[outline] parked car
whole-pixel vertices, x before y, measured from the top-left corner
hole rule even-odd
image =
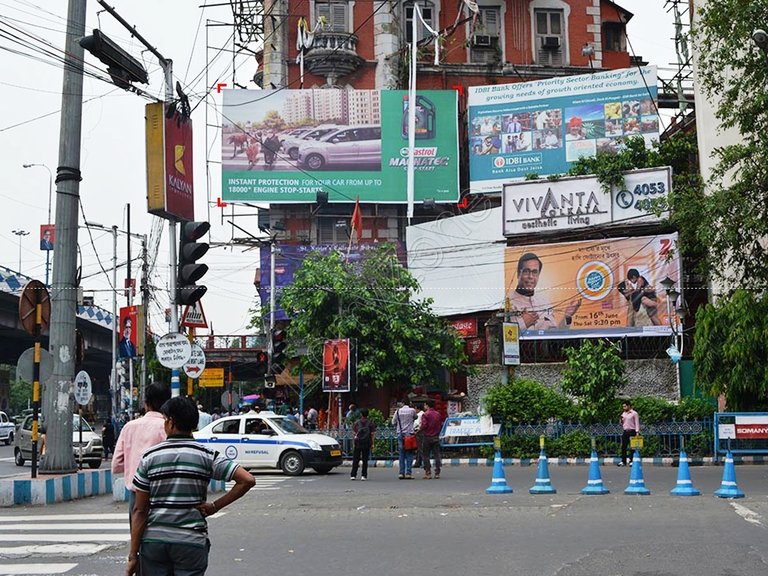
[[[104,455],[101,436],[96,434],[88,422],[77,414],[73,414],[73,449],[75,460],[79,462],[82,454],[82,462],[93,469],[100,468]],[[32,415],[27,415],[17,429],[14,446],[14,458],[17,466],[23,466],[27,460],[32,458]],[[80,439],[80,424],[82,420],[82,443]],[[37,446],[41,448],[40,441]]]
[[[234,460],[246,468],[278,468],[291,477],[301,475],[306,467],[313,468],[318,474],[326,474],[342,463],[342,454],[339,444],[335,439],[325,435],[309,432],[295,421],[271,412],[252,413],[224,417],[209,424],[193,434],[196,440],[218,451],[230,460]]]
[[[10,419],[5,412],[0,411],[0,441],[4,441],[5,445],[9,445],[13,442],[15,430],[15,425]]]
[[[299,150],[300,146],[308,141],[313,141],[321,138],[332,132],[334,132],[343,127],[338,125],[321,125],[305,132],[300,136],[285,138],[282,142],[282,150],[287,153],[292,160],[297,160],[299,157]]]
[[[316,141],[309,141],[302,143],[299,147],[299,161],[311,170],[319,170],[329,165],[346,165],[351,166],[364,165],[368,167],[381,166],[381,125],[363,125],[344,128],[329,133]]]

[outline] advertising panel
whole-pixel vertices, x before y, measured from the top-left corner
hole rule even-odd
[[[518,325],[521,339],[567,338],[589,336],[642,336],[671,334],[670,317],[665,294],[659,282],[667,276],[678,283],[676,288],[681,289],[680,261],[676,246],[677,234],[655,236],[596,240],[567,243],[506,247],[504,262],[506,283],[511,315],[510,321]]]
[[[624,187],[613,187],[609,195],[604,191],[596,176],[586,176],[562,179],[554,181],[527,181],[505,184],[502,195],[503,213],[503,234],[508,236],[544,233],[603,225],[630,225],[654,223],[668,216],[668,210],[658,215],[653,211],[660,201],[665,200],[671,187],[671,167],[630,171],[624,174]]]
[[[408,91],[348,90],[223,90],[222,139],[222,199],[226,201],[298,203],[314,203],[318,192],[327,192],[329,202],[355,202],[402,203],[406,202],[406,175],[408,156]],[[459,170],[457,92],[452,91],[420,91],[417,96],[416,123],[415,178],[416,202],[432,199],[439,203],[457,202],[459,194],[458,175]]]
[[[454,330],[463,338],[468,338],[477,337],[478,332],[477,321],[477,317],[469,317],[467,318],[454,320],[450,323]]]
[[[142,306],[139,305],[120,307],[119,316],[119,326],[120,332],[118,346],[118,358],[130,358],[144,355],[144,330],[143,315],[141,312]]]
[[[192,124],[191,119],[182,119],[176,114],[170,118],[166,117],[166,109],[163,103],[147,104],[145,111],[146,133],[147,182],[148,212],[161,217],[176,220],[194,220],[193,171],[193,147]]]
[[[512,322],[508,323],[506,322],[502,324],[503,338],[503,363],[505,366],[514,365],[520,365],[520,360],[519,327],[517,323]]]
[[[323,392],[349,392],[351,388],[350,368],[351,364],[350,342],[349,339],[337,339],[324,341],[323,356],[323,371],[322,388]]]
[[[45,251],[53,251],[55,243],[55,225],[51,224],[44,224],[40,226],[40,250]]]
[[[474,193],[501,192],[504,184],[532,173],[542,176],[566,173],[571,163],[583,156],[593,156],[599,151],[608,152],[621,150],[624,137],[640,135],[649,143],[659,138],[659,120],[656,112],[657,86],[656,67],[650,66],[608,71],[585,75],[552,78],[529,82],[472,87],[468,88],[470,191]]]

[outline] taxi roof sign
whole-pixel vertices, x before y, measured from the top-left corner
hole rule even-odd
[[[186,306],[183,313],[181,325],[190,328],[207,328],[208,326],[207,320],[201,302],[199,301]]]

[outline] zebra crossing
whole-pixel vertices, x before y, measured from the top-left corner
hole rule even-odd
[[[43,575],[66,574],[78,566],[76,558],[96,555],[108,549],[126,545],[130,539],[127,513],[116,513],[60,514],[44,514],[6,515],[0,516],[0,559],[0,575]]]
[[[11,509],[6,509],[0,516],[0,576],[18,575],[23,576],[76,575],[75,570],[85,558],[92,557],[114,564],[114,574],[122,574],[123,553],[117,553],[122,549],[127,550],[130,534],[127,512],[68,514],[47,513],[48,508],[41,515],[36,508],[26,513],[16,513]],[[279,490],[288,477],[266,475],[255,477],[256,485],[245,497],[253,496],[255,492]],[[226,515],[226,509],[212,517],[216,518]],[[233,482],[227,484],[227,489],[232,488]],[[55,512],[55,505],[49,509]]]

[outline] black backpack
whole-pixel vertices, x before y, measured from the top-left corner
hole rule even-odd
[[[370,421],[366,421],[363,426],[363,421],[359,420],[357,423],[358,427],[355,437],[356,440],[361,443],[366,443],[370,442],[371,428]]]

